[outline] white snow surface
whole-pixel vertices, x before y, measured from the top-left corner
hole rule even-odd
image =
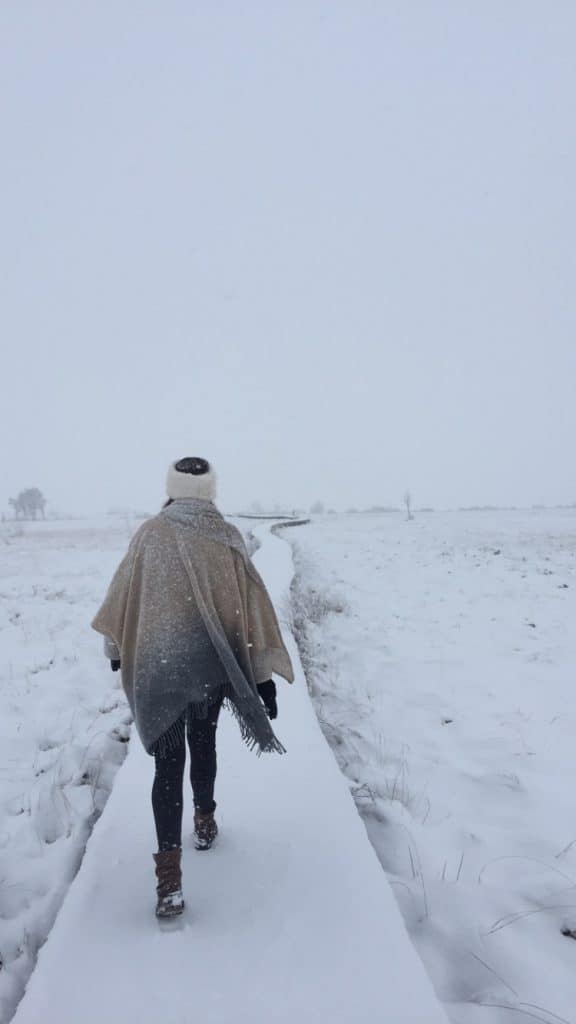
[[[576,942],[562,930],[576,931],[575,663],[576,659],[576,513],[573,509],[422,514],[410,523],[398,514],[327,517],[283,534],[293,544],[297,571],[294,608],[309,685],[323,729],[350,784],[369,835],[392,884],[413,941],[454,1024],[516,1024],[576,1022]]]
[[[437,1024],[447,1020],[408,936],[389,885],[368,840],[343,777],[323,737],[309,699],[295,644],[287,628],[286,638],[298,675],[292,688],[280,681],[278,733],[289,753],[258,758],[242,745],[236,723],[224,715],[218,733],[219,771],[216,796],[221,835],[211,852],[195,852],[191,842],[192,794],[187,794],[183,864],[186,911],[181,923],[163,931],[154,920],[155,897],[152,853],[156,849],[150,800],[153,764],[134,735],[106,806],[88,842],[81,868],[72,884],[15,1016],[15,1024],[97,1024],[112,1019],[128,1024],[188,1024],[192,1020],[213,1024],[235,1021],[278,1022]],[[254,557],[282,617],[293,570],[289,545],[258,526],[262,545]]]

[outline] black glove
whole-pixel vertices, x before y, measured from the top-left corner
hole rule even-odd
[[[117,672],[121,667],[121,661],[119,660],[111,660],[110,665],[111,663],[111,668],[113,672]]]
[[[265,706],[269,719],[273,719],[277,718],[278,712],[276,693],[276,683],[272,680],[269,680],[257,685],[259,695]]]

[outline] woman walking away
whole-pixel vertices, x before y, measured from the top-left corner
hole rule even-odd
[[[105,638],[105,651],[114,670],[121,669],[122,681],[142,744],[155,761],[152,803],[159,848],[154,856],[157,880],[157,917],[173,917],[184,909],[181,872],[183,784],[187,740],[190,753],[190,773],[195,809],[195,848],[208,850],[217,835],[214,795],[216,768],[216,727],[223,702],[236,716],[244,740],[258,752],[285,752],[269,723],[277,714],[274,672],[292,682],[293,670],[268,593],[247,552],[241,533],[224,519],[215,506],[216,480],[212,467],[202,458],[184,458],[170,466],[167,479],[168,501],[160,513],[143,524],[133,538],[92,624]]]

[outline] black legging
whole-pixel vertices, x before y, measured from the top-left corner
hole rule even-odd
[[[183,735],[181,743],[163,756],[155,755],[155,776],[152,789],[152,802],[159,848],[160,852],[182,846],[183,783],[186,753],[186,745]],[[214,789],[217,765],[216,756],[216,731],[221,704],[220,700],[210,707],[206,719],[198,720],[190,719],[186,730],[190,757],[190,777],[193,793],[195,809],[205,813],[215,810]]]

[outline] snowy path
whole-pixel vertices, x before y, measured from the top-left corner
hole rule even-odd
[[[185,809],[184,883],[188,909],[181,927],[170,933],[160,931],[154,919],[153,828],[149,797],[153,765],[135,738],[105,810],[89,842],[83,865],[68,895],[14,1019],[17,1024],[45,1024],[47,1019],[62,1024],[100,1024],[110,1018],[127,1024],[188,1024],[192,1019],[217,1024],[240,1019],[254,1022],[326,1022],[439,1024],[446,1019],[410,941],[392,895],[342,777],[316,723],[292,638],[286,637],[298,673],[294,687],[281,686],[278,734],[288,749],[287,756],[257,758],[242,746],[235,723],[226,715],[219,731],[218,817],[222,829],[218,844],[209,854],[195,852],[190,840],[191,798]],[[279,609],[290,582],[292,565],[289,545],[261,529],[263,544],[255,558]]]

